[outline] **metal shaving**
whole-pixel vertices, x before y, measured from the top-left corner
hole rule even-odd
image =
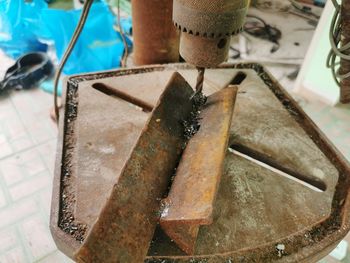
[[[188,120],[184,120],[183,122],[184,130],[184,135],[187,140],[191,138],[197,133],[200,128],[200,119],[199,115],[201,110],[205,104],[207,100],[207,97],[201,92],[197,92],[193,95],[192,99],[193,105],[192,111]]]

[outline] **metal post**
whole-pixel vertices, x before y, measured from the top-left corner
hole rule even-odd
[[[175,62],[179,62],[179,35],[172,21],[173,0],[132,0],[133,35],[134,39],[134,63],[137,65],[158,64]]]

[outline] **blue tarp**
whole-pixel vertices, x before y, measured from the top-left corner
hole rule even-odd
[[[81,10],[64,10],[50,9],[44,0],[34,0],[30,3],[27,3],[23,0],[0,0],[0,48],[4,50],[7,54],[15,59],[26,53],[34,51],[45,51],[47,48],[46,42],[53,40],[55,44],[57,57],[61,58],[69,42],[80,17]],[[92,6],[87,21],[78,41],[63,71],[66,74],[72,74],[104,70],[115,68],[119,67],[121,57],[124,51],[124,46],[120,35],[114,28],[116,19],[105,2],[95,2]],[[130,27],[130,20],[127,19],[122,22],[123,29]],[[128,38],[128,44],[131,45],[131,41]]]
[[[46,51],[47,45],[39,41],[36,34],[40,29],[40,10],[47,8],[47,4],[42,0],[34,0],[30,3],[27,3],[23,0],[0,0],[0,48],[4,50],[9,56],[16,59],[26,53],[33,51]]]

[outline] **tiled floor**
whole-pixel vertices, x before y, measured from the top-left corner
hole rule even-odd
[[[53,172],[57,133],[56,125],[50,120],[49,114],[52,103],[52,96],[38,89],[17,91],[0,95],[0,263],[31,262],[72,262],[61,253],[57,249],[49,231],[49,216],[51,197]],[[4,72],[13,62],[0,52],[0,80]]]
[[[0,97],[0,263],[27,262],[72,262],[57,250],[49,231],[49,215],[57,130],[55,125],[50,119],[49,114],[52,104],[52,96],[38,89],[27,91],[15,91]],[[350,107],[333,108],[314,102],[299,101],[309,114],[346,156],[350,161],[350,111]],[[328,263],[339,262],[329,257],[321,262]],[[348,258],[341,262],[350,262]]]
[[[55,149],[56,143],[57,129],[49,117],[52,96],[38,89],[33,90],[13,92],[0,98],[0,230],[0,263],[25,262],[68,262],[65,256],[58,252],[49,231],[49,217]]]

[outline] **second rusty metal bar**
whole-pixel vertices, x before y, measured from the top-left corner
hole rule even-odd
[[[184,251],[189,254],[193,254],[198,232],[200,225],[207,225],[212,223],[212,216],[215,199],[221,176],[223,169],[223,164],[227,148],[230,127],[237,91],[237,87],[231,85],[223,89],[208,97],[208,100],[200,114],[201,121],[200,122],[201,126],[198,132],[191,138],[186,147],[182,156],[169,194],[165,202],[165,207],[160,220],[161,227],[172,240]]]

